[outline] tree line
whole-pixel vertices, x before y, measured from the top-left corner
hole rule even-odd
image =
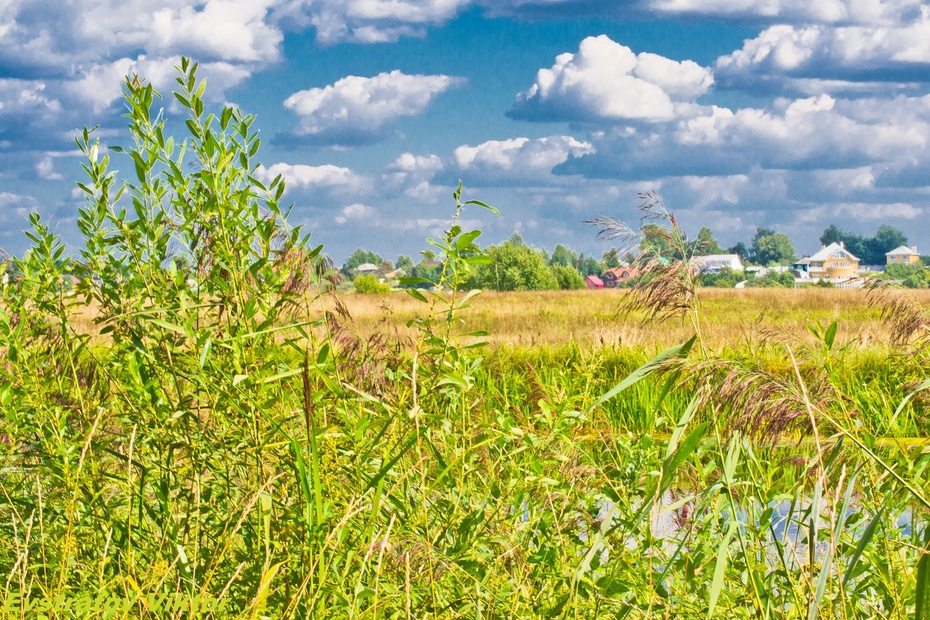
[[[579,289],[585,287],[584,277],[591,275],[600,276],[609,269],[635,263],[636,253],[610,247],[599,257],[579,253],[560,243],[551,252],[528,245],[518,233],[505,241],[485,249],[494,261],[475,269],[467,283],[468,287],[500,291]],[[769,228],[758,227],[752,239],[723,248],[708,227],[701,227],[695,238],[688,243],[688,256],[683,256],[681,248],[673,248],[658,226],[646,223],[642,228],[643,243],[670,260],[682,260],[716,254],[737,254],[745,266],[767,267],[792,264],[799,259],[789,236]],[[391,261],[370,250],[359,248],[352,253],[342,266],[342,276],[355,283],[355,288],[361,292],[377,292],[384,276],[402,268],[404,275],[437,283],[441,264],[435,255],[426,252],[418,263],[404,254]],[[832,223],[819,238],[824,246],[839,241],[865,265],[885,266],[885,253],[908,243],[908,237],[901,231],[888,225],[880,226],[871,237],[844,231]],[[794,286],[792,274],[771,272],[763,277],[725,271],[701,276],[704,286],[730,287],[747,278],[749,286]],[[927,288],[930,284],[930,272],[922,266],[930,263],[930,256],[924,256],[918,265],[888,265],[887,275],[915,288]],[[380,278],[370,273],[360,273],[357,268],[367,264],[377,266]]]

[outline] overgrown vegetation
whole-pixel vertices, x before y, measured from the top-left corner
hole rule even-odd
[[[330,293],[333,271],[301,231],[287,227],[280,177],[265,186],[255,178],[259,140],[252,118],[232,108],[206,114],[194,63],[183,60],[174,97],[188,113],[184,143],[169,138],[154,89],[135,77],[124,84],[133,141],[122,160],[136,176],[121,180],[90,131],[78,137],[88,177],[80,186],[89,198],[78,219],[87,247],[71,259],[58,238],[34,216],[31,251],[15,265],[21,277],[0,302],[0,430],[4,446],[0,477],[0,564],[3,596],[26,601],[3,612],[22,618],[29,601],[80,593],[134,600],[125,617],[167,617],[144,602],[145,595],[209,596],[227,603],[223,617],[319,618],[324,617],[747,617],[928,617],[927,463],[922,442],[891,442],[877,434],[921,426],[926,411],[927,313],[890,289],[875,292],[895,335],[894,350],[853,349],[836,322],[811,328],[806,344],[750,332],[743,348],[714,350],[691,266],[646,248],[647,284],[624,297],[640,318],[689,322],[692,335],[639,365],[630,357],[582,348],[486,351],[465,318],[476,292],[456,292],[492,261],[458,222],[464,209],[491,208],[456,191],[454,216],[444,236],[431,242],[441,260],[432,279],[415,276],[403,281],[418,307],[407,336],[358,332],[344,304]],[[653,194],[643,204],[657,235],[685,255],[689,250],[674,218]],[[92,312],[100,335],[75,329],[75,320]],[[63,273],[83,276],[75,295],[59,286]],[[896,387],[902,398],[886,400],[875,384]],[[59,605],[49,615],[70,619],[79,613]],[[80,617],[104,617],[100,608]]]

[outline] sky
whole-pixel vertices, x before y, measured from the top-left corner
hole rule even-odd
[[[530,244],[550,250],[558,243],[599,257],[608,247],[583,220],[607,214],[636,225],[640,191],[656,190],[692,238],[706,225],[723,247],[750,240],[759,226],[791,236],[799,256],[812,254],[829,224],[868,236],[883,224],[901,229],[922,254],[930,252],[930,0],[204,0],[0,0],[0,248],[19,256],[27,247],[27,215],[37,210],[74,250],[82,244],[75,219],[84,199],[75,182],[85,180],[73,135],[83,127],[96,127],[103,147],[129,145],[120,84],[127,74],[139,74],[162,93],[170,131],[183,138],[182,113],[170,94],[182,55],[199,62],[210,110],[231,104],[255,116],[262,139],[259,178],[285,177],[292,224],[301,225],[339,264],[358,246],[391,258],[418,253],[449,224],[459,179],[467,197],[494,205],[499,217],[478,208],[464,212],[462,226],[483,229],[482,243],[497,243],[517,232]],[[111,165],[130,181],[133,168],[126,156],[113,152]]]

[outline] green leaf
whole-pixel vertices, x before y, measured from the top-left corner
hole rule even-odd
[[[727,531],[718,549],[713,579],[710,592],[708,613],[707,618],[713,618],[714,611],[722,588],[728,562],[728,548],[735,531],[736,526],[736,522],[731,520]]]
[[[674,346],[663,351],[657,355],[645,364],[641,366],[601,397],[586,410],[586,413],[590,413],[595,409],[621,392],[625,390],[651,374],[665,362],[675,357],[685,357],[688,353],[693,345],[696,341],[696,336],[694,336],[683,344]]]
[[[837,331],[838,324],[835,320],[827,329],[824,334],[824,343],[828,349],[832,348],[835,338]]]
[[[852,556],[844,576],[843,582],[844,588],[853,574],[853,571],[860,559],[866,547],[873,537],[885,509],[883,506],[875,515],[866,527]]]

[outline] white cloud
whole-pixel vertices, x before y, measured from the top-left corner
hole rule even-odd
[[[453,18],[463,9],[472,4],[474,0],[290,0],[278,4],[275,11],[278,21],[289,21],[300,25],[311,24],[316,28],[317,41],[325,45],[346,41],[361,43],[395,42],[402,37],[425,35],[424,27],[442,24]]]
[[[414,116],[422,113],[437,95],[462,82],[460,78],[443,75],[407,75],[398,70],[371,77],[348,76],[323,88],[314,88],[293,93],[283,104],[300,118],[296,133],[323,143],[338,144],[351,144],[376,139],[390,123],[402,117]]]
[[[35,169],[39,177],[46,180],[61,180],[64,178],[62,174],[55,172],[53,160],[51,156],[46,156],[37,163]]]
[[[378,215],[377,210],[373,208],[360,203],[356,203],[347,206],[342,209],[339,216],[334,217],[334,221],[338,224],[342,225],[350,222],[366,222],[370,223],[378,220]]]
[[[921,0],[702,0],[650,0],[647,5],[652,9],[662,13],[699,15],[796,23],[821,23],[832,24],[851,23],[877,25],[882,24],[902,23],[918,16],[925,7]]]
[[[552,169],[572,156],[576,157],[593,153],[593,146],[588,142],[579,141],[572,137],[559,135],[535,139],[524,137],[505,140],[491,140],[475,146],[463,145],[454,150],[454,159],[461,173],[468,178],[469,184],[498,184],[511,185],[529,182],[556,182],[560,180],[551,176]]]
[[[391,164],[390,168],[406,174],[432,174],[444,168],[444,164],[441,158],[433,154],[426,156],[417,156],[408,152],[404,152]]]
[[[756,37],[745,41],[742,48],[717,59],[715,70],[722,82],[739,86],[756,86],[770,81],[777,88],[785,80],[797,87],[809,90],[818,87],[835,90],[861,88],[863,79],[904,81],[911,80],[930,81],[926,69],[930,64],[930,9],[918,20],[899,27],[872,27],[858,26],[842,27],[777,25],[766,29]]]
[[[178,75],[175,67],[181,64],[181,57],[152,58],[142,55],[136,59],[124,58],[105,64],[94,65],[83,71],[72,81],[66,82],[65,89],[74,96],[91,104],[95,113],[100,113],[121,97],[123,80],[130,75],[137,74],[161,92],[165,92],[176,86],[173,79]],[[250,75],[250,71],[244,67],[224,62],[202,63],[198,69],[198,79],[207,79],[208,87],[205,96],[214,101],[222,101],[225,90],[233,87],[240,83]]]
[[[636,54],[629,48],[602,36],[584,38],[577,53],[560,54],[551,68],[539,70],[534,84],[525,92],[518,95],[510,114],[516,118],[535,120],[617,120],[666,121],[684,114],[694,101],[709,90],[713,83],[712,71],[689,60],[679,62],[651,53]]]
[[[0,116],[21,113],[46,115],[61,112],[61,103],[55,98],[46,94],[47,82],[36,80],[5,79],[0,78]]]
[[[27,66],[42,66],[56,69],[99,63],[105,59],[144,54],[160,56],[195,55],[204,60],[257,63],[277,61],[283,35],[278,25],[272,21],[269,11],[274,0],[201,0],[193,5],[185,0],[97,0],[75,3],[65,0],[48,0],[40,9],[28,0],[5,2],[0,30],[0,57],[6,56]]]
[[[261,164],[256,171],[256,177],[264,183],[270,183],[276,176],[281,175],[285,182],[286,186],[295,189],[307,189],[337,191],[344,193],[363,193],[371,189],[371,181],[366,177],[355,172],[350,169],[329,164],[314,166],[299,164],[293,165],[281,162],[267,168]]]
[[[268,0],[210,0],[197,9],[188,5],[177,8],[166,7],[153,11],[151,25],[151,42],[155,49],[171,52],[183,50],[190,54],[192,50],[228,61],[249,62],[265,62],[277,60],[279,47],[283,39],[282,31],[265,21],[268,10],[274,3]]]

